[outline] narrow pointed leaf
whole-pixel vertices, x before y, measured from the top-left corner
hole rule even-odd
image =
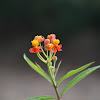
[[[27,100],[46,100],[57,99],[55,97],[51,96],[39,96],[37,97],[30,98],[28,99],[24,99]]]
[[[55,71],[55,78],[57,74],[62,61],[61,60],[58,64],[58,65]]]
[[[41,67],[40,65],[35,62],[36,66],[42,71],[45,73],[45,72]]]
[[[67,78],[81,71],[85,69],[94,63],[95,62],[90,62],[92,63],[89,63],[75,70],[72,70],[70,71],[57,82],[57,85]]]
[[[28,57],[24,54],[24,58],[29,65],[37,72],[45,78],[52,84],[52,82],[49,76],[44,72],[39,69]]]
[[[82,72],[75,77],[63,90],[61,94],[62,95],[69,89],[81,80],[88,75],[97,69],[100,68],[100,66],[95,66],[97,67],[90,68]]]

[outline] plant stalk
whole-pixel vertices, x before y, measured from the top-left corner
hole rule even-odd
[[[54,79],[52,74],[55,74],[53,73],[52,72],[49,66],[50,66],[50,62],[51,62],[56,53],[55,52],[52,58],[51,57],[51,52],[49,52],[49,58],[48,55],[48,50],[47,53],[47,65],[50,76],[51,80],[53,84],[52,84],[55,90],[57,98],[57,100],[61,100],[61,98],[59,94],[58,89],[56,85],[55,78]],[[55,68],[55,62],[53,67]],[[50,60],[50,58],[51,58],[51,59]]]
[[[60,96],[59,95],[57,85],[56,87],[54,83],[53,86],[55,90],[57,96],[57,100],[60,100]]]
[[[54,88],[57,96],[57,100],[60,100],[60,97],[57,86],[56,87],[55,79],[54,81],[50,70],[48,65],[47,64],[49,71],[49,72],[53,85]]]

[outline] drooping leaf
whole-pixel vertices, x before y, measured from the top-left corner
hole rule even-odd
[[[92,63],[89,63],[75,70],[72,70],[70,71],[57,82],[57,85],[67,78],[83,70],[90,66],[90,65],[94,63],[95,62],[90,62]]]
[[[56,99],[55,97],[51,96],[39,96],[37,97],[30,98],[28,99],[24,99],[27,100],[45,100]]]
[[[45,72],[41,67],[40,65],[35,62],[36,66],[42,71]]]
[[[58,71],[62,61],[61,60],[58,64],[58,65],[55,71],[55,78],[56,76]]]
[[[100,66],[95,66],[97,67],[93,67],[86,70],[77,75],[74,79],[70,82],[69,83],[63,90],[61,94],[62,95],[69,89],[81,80],[88,75],[97,69],[100,68]]]
[[[49,76],[44,72],[40,70],[41,69],[37,67],[24,53],[24,58],[29,65],[37,72],[45,78],[52,84],[52,82]]]

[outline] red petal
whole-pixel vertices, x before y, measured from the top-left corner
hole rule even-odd
[[[60,43],[59,47],[62,48],[62,45]]]
[[[40,53],[41,52],[37,47],[35,52],[39,52]]]
[[[31,53],[35,53],[35,48],[33,47],[34,48],[30,48],[29,51]]]
[[[57,49],[54,49],[53,52],[56,53],[57,51]]]
[[[33,53],[40,52],[38,53],[43,52],[39,49],[41,49],[40,46],[37,46],[37,48],[34,47],[29,49],[30,54],[31,53]]]
[[[60,45],[57,47],[58,51],[62,51],[61,47],[63,46],[61,45]]]

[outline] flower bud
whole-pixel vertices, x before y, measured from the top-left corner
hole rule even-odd
[[[52,62],[50,62],[50,66],[52,66]]]
[[[56,35],[54,34],[50,34],[51,39],[55,39],[56,37]]]
[[[47,39],[53,40],[51,39],[56,39],[56,35],[55,34],[51,34],[47,36]]]
[[[55,39],[56,38],[52,38],[51,41],[52,44],[53,42]]]
[[[38,36],[39,35],[35,36],[35,38],[33,39],[40,41],[38,42],[43,42],[44,41],[44,37],[40,35]]]
[[[52,71],[54,68],[53,66],[49,66],[49,67]]]
[[[41,42],[45,41],[44,40],[44,37],[42,37],[40,41]]]
[[[51,39],[51,36],[49,35],[48,34],[47,39]]]
[[[45,46],[46,45],[51,42],[50,41],[49,39],[45,39],[44,42]]]
[[[57,61],[57,56],[54,56],[53,61]]]

